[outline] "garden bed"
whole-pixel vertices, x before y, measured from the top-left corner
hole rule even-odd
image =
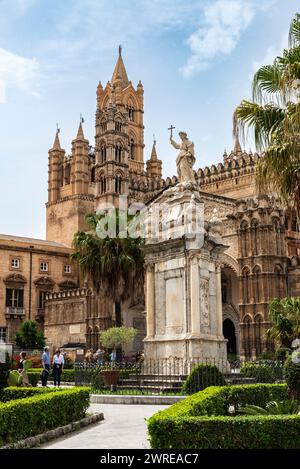
[[[148,420],[148,429],[151,447],[157,449],[166,449],[170,448],[179,449],[243,449],[262,448],[266,449],[279,448],[300,448],[300,415],[232,416],[228,414],[229,407],[249,404],[261,406],[272,400],[283,400],[287,398],[287,386],[283,384],[260,384],[255,385],[211,387],[193,395],[163,411],[157,413]]]
[[[10,394],[10,400],[0,403],[0,446],[8,445],[20,440],[69,424],[75,421],[83,419],[86,415],[86,411],[89,405],[90,388],[74,388],[66,390],[64,389],[55,390],[51,389],[13,388],[3,390],[1,394],[8,398]]]

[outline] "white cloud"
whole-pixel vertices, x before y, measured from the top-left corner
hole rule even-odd
[[[37,95],[36,87],[37,85],[37,79],[39,71],[39,65],[36,59],[29,59],[15,54],[0,47],[0,103],[6,103],[6,89],[10,87],[16,87],[31,95]]]
[[[187,78],[202,70],[209,68],[215,58],[221,55],[229,55],[235,48],[240,38],[242,31],[248,27],[252,20],[255,14],[255,10],[254,5],[242,0],[218,0],[204,9],[204,17],[205,23],[189,36],[187,42],[190,47],[191,55],[181,70],[183,74]]]

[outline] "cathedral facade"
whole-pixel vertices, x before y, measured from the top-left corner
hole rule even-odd
[[[223,239],[228,248],[222,256],[222,276],[223,333],[227,341],[227,352],[241,357],[256,358],[273,347],[265,339],[264,332],[268,327],[268,303],[273,297],[300,296],[300,236],[295,214],[291,211],[284,210],[275,197],[269,194],[258,194],[255,182],[255,167],[261,156],[243,151],[237,140],[229,155],[225,151],[221,162],[195,171],[195,178],[205,205],[205,218],[209,221],[215,212],[222,221]],[[103,202],[118,206],[120,194],[128,197],[128,202],[148,203],[167,188],[177,183],[177,176],[162,178],[162,162],[158,157],[154,141],[150,158],[144,162],[144,90],[141,82],[135,87],[128,78],[119,47],[119,56],[111,79],[104,88],[99,82],[96,94],[95,139],[94,146],[85,138],[81,121],[76,137],[72,142],[70,155],[61,148],[58,131],[49,155],[48,200],[46,205],[47,215],[47,240],[71,248],[74,232],[86,229],[84,214],[95,211]],[[98,349],[100,332],[115,323],[115,315],[113,303],[100,294],[96,295],[90,286],[79,279],[78,287],[62,291],[54,289],[48,293],[45,304],[44,327],[48,342],[54,346],[79,346]],[[138,331],[131,353],[141,350],[146,333],[145,329],[144,292],[136,292],[135,297],[121,306],[123,325],[135,327]]]

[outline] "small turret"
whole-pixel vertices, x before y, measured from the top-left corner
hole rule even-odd
[[[48,202],[56,202],[59,198],[59,192],[62,181],[62,168],[65,151],[61,148],[59,136],[59,129],[57,129],[53,145],[49,151],[48,164]]]
[[[72,195],[84,194],[88,194],[89,174],[89,141],[85,139],[82,125],[83,119],[81,118],[76,138],[72,142],[72,181],[71,179],[72,187]]]
[[[157,176],[160,177],[162,176],[162,161],[158,159],[156,149],[156,140],[154,140],[152,148],[150,160],[147,160],[146,165],[146,169],[148,176],[153,177]]]

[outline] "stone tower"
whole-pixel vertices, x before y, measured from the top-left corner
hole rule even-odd
[[[271,299],[286,297],[288,293],[287,288],[287,276],[288,260],[286,256],[284,216],[284,211],[278,204],[274,197],[262,195],[254,199],[241,199],[237,201],[237,208],[235,216],[237,221],[238,245],[238,260],[240,268],[240,309],[242,344],[241,357],[254,358],[269,350],[270,344],[265,340],[264,332],[269,327],[268,314],[268,305]]]
[[[46,205],[47,214],[46,233],[47,240],[59,242],[71,247],[73,238],[75,232],[86,228],[84,217],[86,213],[93,211],[94,199],[93,190],[91,179],[89,148],[89,141],[85,139],[81,121],[80,123],[76,137],[72,142],[72,150],[71,155],[66,155],[64,150],[61,149],[58,130],[57,132],[53,146],[49,151],[48,188],[48,201]]]
[[[96,187],[95,196],[97,205],[102,202],[117,204],[119,195],[129,193],[130,176],[135,173],[137,175],[142,174],[144,170],[144,134],[143,115],[144,111],[143,98],[143,87],[140,81],[135,90],[128,78],[122,57],[120,45],[118,59],[111,80],[107,84],[104,90],[100,82],[97,89],[96,132],[96,152],[95,171]]]

